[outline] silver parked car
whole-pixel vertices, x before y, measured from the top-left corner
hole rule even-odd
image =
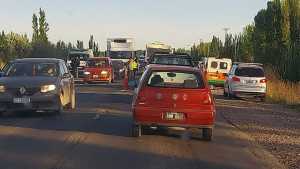
[[[262,64],[252,63],[234,63],[228,75],[224,85],[224,96],[229,98],[234,97],[255,97],[259,98],[263,101],[264,101],[266,96],[267,82]]]

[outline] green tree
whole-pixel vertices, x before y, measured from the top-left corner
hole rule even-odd
[[[49,30],[49,25],[46,20],[46,16],[45,11],[40,8],[39,13],[39,40],[43,42],[48,42],[48,37],[47,33]]]
[[[76,48],[78,49],[82,49],[80,50],[84,49],[84,46],[83,41],[77,40]]]
[[[214,36],[213,36],[210,47],[210,51],[209,49],[210,53],[209,56],[212,57],[220,58],[221,56],[222,46],[222,42],[218,37]]]
[[[95,45],[94,47],[95,44],[93,35],[90,35],[89,44],[89,49],[94,49]]]
[[[32,19],[32,29],[33,27],[32,41],[33,43],[38,41],[39,39],[39,31],[38,18],[36,14],[33,14]]]

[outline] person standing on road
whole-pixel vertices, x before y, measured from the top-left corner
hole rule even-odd
[[[133,74],[135,80],[137,73],[138,69],[138,65],[137,58],[134,59],[132,65],[133,63],[132,67],[133,65]]]
[[[133,64],[134,61],[132,57],[131,57],[128,62],[129,74],[129,80],[135,79],[134,78],[134,62]]]

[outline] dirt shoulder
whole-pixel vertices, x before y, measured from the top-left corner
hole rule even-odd
[[[226,99],[220,96],[216,96],[217,106],[218,112],[222,114],[227,121],[246,133],[250,135],[256,143],[260,145],[266,150],[272,153],[279,161],[282,164],[287,168],[292,169],[300,169],[300,112],[296,109],[290,109],[286,107],[281,105],[261,103],[253,101],[237,100],[238,99],[230,100]]]

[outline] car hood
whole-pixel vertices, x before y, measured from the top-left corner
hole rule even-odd
[[[1,77],[0,80],[0,85],[3,85],[10,88],[27,87],[25,88],[39,87],[43,85],[56,84],[58,83],[58,77]]]

